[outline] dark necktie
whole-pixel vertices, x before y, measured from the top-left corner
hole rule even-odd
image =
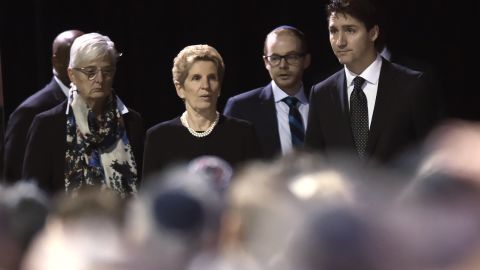
[[[366,159],[366,151],[368,136],[369,129],[367,100],[362,88],[361,88],[365,80],[361,77],[358,76],[353,79],[354,84],[354,88],[350,98],[350,103],[351,125],[352,130],[354,138],[354,142],[358,153],[361,159]]]
[[[303,146],[304,142],[305,130],[303,123],[302,117],[297,107],[299,100],[294,97],[288,96],[281,101],[285,102],[289,107],[289,123],[291,135],[292,145],[295,147],[299,147]]]

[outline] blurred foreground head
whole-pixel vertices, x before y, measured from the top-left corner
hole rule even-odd
[[[291,257],[286,254],[303,223],[310,219],[310,215],[320,209],[327,209],[337,207],[348,207],[358,202],[355,183],[351,181],[348,169],[344,171],[337,167],[327,164],[321,157],[303,153],[295,153],[281,157],[272,163],[259,162],[251,164],[240,171],[233,180],[227,196],[227,208],[222,219],[221,236],[221,248],[224,261],[235,269],[263,269],[267,268],[286,269]]]
[[[43,227],[49,210],[50,204],[45,194],[34,183],[22,182],[18,182],[11,186],[0,186],[0,269],[18,269],[21,260],[32,240],[35,236]]]
[[[220,213],[223,208],[221,194],[208,173],[191,169],[189,164],[181,164],[175,167],[171,167],[159,174],[150,176],[141,190],[137,199],[133,201],[127,213],[127,233],[132,244],[139,252],[136,262],[143,268],[156,269],[160,265],[166,269],[184,269],[197,253],[216,242]]]
[[[480,156],[480,124],[477,122],[472,122],[456,120],[448,122],[434,130],[426,142],[426,155],[422,167],[419,172],[420,176],[437,173],[449,174],[453,177],[468,179],[480,183]]]
[[[81,192],[74,199],[70,196],[60,197],[55,202],[55,208],[48,218],[45,228],[40,233],[33,243],[24,261],[21,269],[28,270],[44,270],[69,269],[76,270],[99,269],[121,269],[114,266],[121,264],[127,256],[125,252],[126,248],[123,238],[123,203],[118,196],[107,191],[90,190]]]
[[[403,256],[403,261],[407,261],[412,265],[404,265],[410,269],[477,269],[480,264],[477,259],[480,249],[480,127],[478,123],[455,120],[448,122],[434,130],[426,142],[424,158],[416,177],[404,191],[398,199],[397,206],[388,220],[395,225],[399,245],[397,254]]]
[[[226,191],[230,184],[231,180],[233,176],[233,169],[231,165],[226,161],[218,157],[214,156],[201,156],[190,161],[188,167],[191,172],[196,173],[204,174],[209,180],[213,186],[217,191],[222,194]]]

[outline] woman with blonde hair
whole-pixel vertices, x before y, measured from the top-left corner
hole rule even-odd
[[[175,58],[172,71],[173,79],[177,94],[184,102],[186,110],[179,116],[169,121],[160,123],[148,130],[146,135],[143,172],[145,176],[158,171],[173,163],[188,161],[200,156],[209,155],[218,157],[228,162],[234,167],[250,159],[258,157],[257,143],[253,127],[249,122],[221,115],[217,110],[217,101],[220,94],[225,70],[224,61],[216,49],[208,45],[192,45],[184,48]]]

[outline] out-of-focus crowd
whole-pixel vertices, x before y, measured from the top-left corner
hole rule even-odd
[[[60,195],[51,199],[32,183],[22,182],[0,188],[0,269],[45,270],[66,269],[79,270],[136,269],[187,269],[191,270],[222,269],[290,269],[367,270],[428,269],[471,270],[480,268],[480,125],[464,122],[453,122],[440,127],[430,136],[423,148],[405,158],[404,164],[417,165],[397,171],[361,166],[347,156],[340,155],[332,162],[310,154],[298,153],[284,156],[272,162],[254,161],[234,173],[226,162],[216,157],[206,156],[166,169],[150,178],[135,197],[125,200],[107,190],[92,189],[79,192],[75,197]]]

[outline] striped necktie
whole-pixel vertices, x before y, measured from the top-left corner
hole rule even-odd
[[[362,77],[356,76],[353,81],[354,83],[354,88],[350,98],[350,104],[351,126],[354,138],[355,146],[359,155],[361,159],[365,159],[369,128],[368,117],[368,112],[367,99],[362,89],[362,86],[365,81]]]
[[[289,123],[291,135],[292,145],[295,147],[300,147],[304,145],[305,129],[303,123],[302,117],[298,109],[297,105],[300,101],[295,97],[289,96],[281,100],[289,106]]]

